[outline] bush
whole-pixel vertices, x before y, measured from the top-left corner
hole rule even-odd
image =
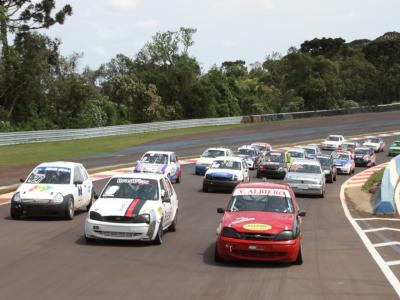
[[[377,171],[370,176],[366,182],[362,187],[362,190],[366,192],[373,193],[375,193],[378,188],[380,187],[382,180],[385,168],[381,169],[382,170]]]

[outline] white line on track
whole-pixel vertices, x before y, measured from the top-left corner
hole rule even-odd
[[[397,261],[389,261],[385,263],[389,266],[391,266],[400,265],[400,260],[395,260]]]
[[[393,246],[400,245],[400,242],[396,241],[390,241],[392,242],[388,242],[380,243],[372,244],[375,248],[382,247]]]
[[[357,233],[367,249],[389,282],[392,286],[399,297],[400,297],[400,282],[388,265],[383,259],[368,238],[366,234],[352,217],[345,202],[345,188],[347,181],[341,186],[340,194],[340,198],[343,209],[346,217]]]
[[[400,232],[400,229],[396,228],[385,227],[381,227],[379,228],[375,228],[363,230],[366,233],[376,232],[383,231],[393,231]]]
[[[395,218],[382,218],[376,217],[373,217],[369,218],[354,218],[355,221],[371,221],[375,220],[390,221],[400,221],[400,217],[399,219]]]

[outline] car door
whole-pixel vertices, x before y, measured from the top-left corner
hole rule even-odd
[[[172,219],[171,220],[172,214],[172,198],[171,200],[172,195],[172,191],[168,185],[167,180],[163,178],[160,182],[161,184],[161,193],[165,195],[162,197],[163,213],[163,228],[165,228],[171,223]]]
[[[74,191],[74,204],[75,208],[79,208],[83,206],[83,186],[84,178],[82,173],[79,167],[77,165],[74,169],[73,179]]]
[[[84,181],[83,182],[82,192],[83,202],[84,205],[88,205],[90,202],[92,198],[93,184],[86,170],[83,166],[80,166],[80,169],[83,176]]]
[[[249,169],[247,164],[243,159],[241,162],[241,166],[243,177],[243,182],[249,182],[250,180],[249,173]]]
[[[176,175],[177,177],[178,167],[177,157],[175,153],[172,153],[170,156],[170,178],[173,179],[174,179]]]
[[[178,201],[177,196],[172,184],[171,183],[168,179],[165,179],[165,182],[167,186],[167,188],[169,188],[171,192],[171,196],[170,197],[171,201],[170,206],[171,204],[171,212],[170,221],[172,222],[175,216],[176,212],[178,208]]]

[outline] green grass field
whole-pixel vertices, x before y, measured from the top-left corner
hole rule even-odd
[[[375,188],[377,187],[381,184],[385,168],[382,169],[372,174],[364,184],[362,187],[362,191],[363,190],[366,192],[371,192],[371,190],[374,186]]]
[[[158,139],[190,134],[204,133],[254,125],[255,124],[241,124],[239,125],[213,126],[170,130],[136,134],[115,136],[55,142],[51,142],[24,144],[5,146],[0,147],[0,168],[5,168],[24,165],[37,164],[44,161],[67,160],[107,152],[117,151],[126,148],[154,141]]]

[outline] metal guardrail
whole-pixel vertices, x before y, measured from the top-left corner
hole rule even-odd
[[[215,126],[241,124],[242,117],[237,117],[217,118],[184,120],[146,123],[104,127],[83,129],[48,130],[40,131],[28,131],[14,132],[0,133],[0,146],[17,144],[43,142],[62,141],[66,140],[81,139],[119,135],[123,135],[137,133],[153,132],[163,130],[189,128],[205,126]]]
[[[0,146],[17,144],[43,142],[62,141],[66,140],[81,139],[138,133],[153,132],[161,130],[178,129],[208,126],[230,125],[253,122],[296,119],[319,116],[328,116],[368,112],[379,112],[396,110],[400,110],[400,104],[377,105],[379,106],[344,109],[312,111],[288,113],[259,115],[218,118],[196,119],[135,124],[124,125],[94,128],[34,131],[10,132],[0,133]]]

